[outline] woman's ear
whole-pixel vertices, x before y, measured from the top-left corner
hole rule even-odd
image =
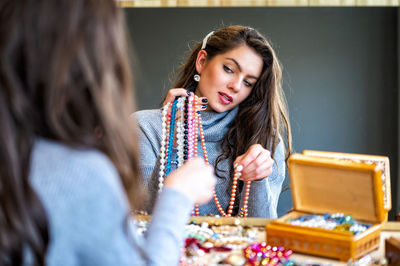
[[[207,52],[203,49],[202,49],[197,53],[196,65],[195,65],[197,73],[201,74],[201,72],[204,67],[206,63],[207,56]]]

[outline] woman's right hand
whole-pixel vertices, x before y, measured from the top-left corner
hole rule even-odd
[[[165,187],[169,187],[177,190],[185,195],[195,203],[201,205],[206,203],[211,200],[216,183],[216,179],[214,175],[213,168],[205,163],[204,159],[197,157],[189,161],[183,164],[183,165],[166,177],[164,185]]]
[[[168,103],[174,101],[176,97],[182,97],[182,96],[186,97],[189,95],[195,96],[194,95],[194,93],[187,90],[183,88],[174,88],[169,90],[167,95],[163,102],[163,106],[164,106]],[[195,111],[201,111],[207,109],[208,99],[204,97],[198,97],[197,104],[197,110]]]

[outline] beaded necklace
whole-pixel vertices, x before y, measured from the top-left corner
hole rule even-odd
[[[158,188],[160,193],[162,191],[165,174],[166,157],[166,153],[168,153],[168,140],[167,136],[169,135],[168,128],[169,130],[169,126],[170,114],[168,114],[168,110],[169,106],[172,106],[172,102],[171,104],[166,104],[162,109],[162,137],[160,151],[160,166],[159,177],[158,182],[159,180],[159,184]]]
[[[191,96],[185,97],[181,97],[165,105],[162,109],[162,137],[160,151],[160,160],[159,183],[158,187],[160,193],[163,187],[164,178],[170,173],[174,140],[174,135],[176,135],[177,152],[177,167],[181,166],[185,160],[189,160],[197,155],[197,146],[198,132],[200,136],[203,154],[206,164],[209,164],[205,143],[204,134],[200,112],[196,110],[198,100],[198,96]],[[227,212],[224,211],[214,189],[213,198],[218,210],[222,216],[231,217],[236,195],[238,179],[241,175],[242,166],[236,166],[234,170],[232,189]],[[243,205],[240,216],[247,217],[248,213],[247,210],[251,181],[247,181],[245,188],[245,193]],[[199,214],[199,208],[197,203],[192,214],[198,216]],[[177,116],[177,111],[178,107],[181,114]],[[176,134],[175,133],[176,126]]]
[[[183,108],[184,104],[183,103],[184,99],[179,97],[177,107],[179,108],[179,112],[180,114],[179,118],[176,123],[177,127],[177,166],[179,167],[183,164],[184,160],[184,124],[182,123],[183,119]]]

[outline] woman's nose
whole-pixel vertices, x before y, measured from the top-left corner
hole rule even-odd
[[[239,77],[235,77],[237,78],[234,78],[230,81],[229,86],[230,89],[236,92],[240,90],[242,81],[243,80]]]

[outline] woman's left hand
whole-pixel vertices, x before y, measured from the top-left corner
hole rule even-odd
[[[271,175],[274,162],[269,151],[265,149],[259,144],[253,144],[244,154],[237,157],[234,163],[234,167],[235,166],[241,165],[243,168],[241,172],[241,176],[239,178],[244,181],[250,181],[262,179],[267,177]]]

